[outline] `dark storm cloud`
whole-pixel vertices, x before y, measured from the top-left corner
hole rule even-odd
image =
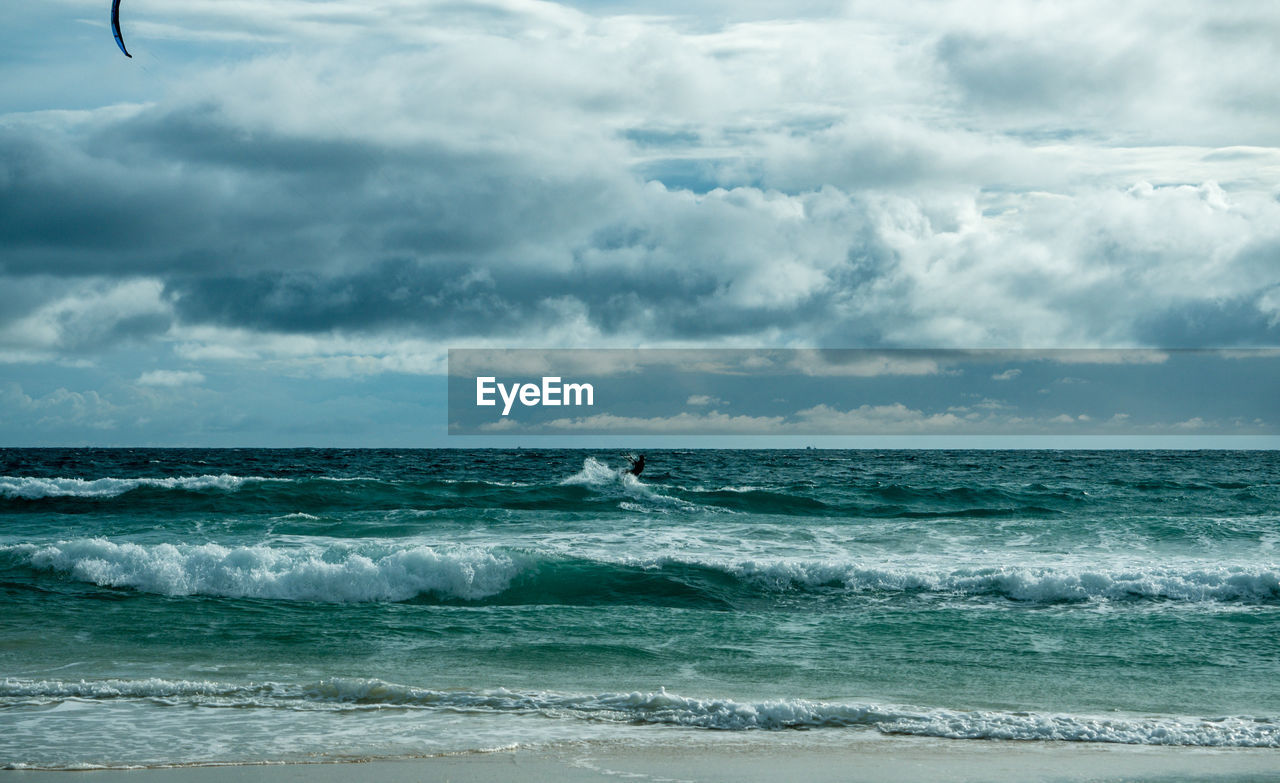
[[[123,169],[110,173],[102,163],[88,158],[74,148],[58,147],[32,132],[24,133],[12,128],[0,128],[0,245],[7,249],[0,261],[7,272],[60,271],[85,272],[79,257],[86,251],[93,253],[128,247],[152,229],[161,227],[146,208],[164,202],[162,194],[145,192],[141,205],[125,199],[126,182]],[[61,263],[51,268],[45,266],[40,251],[54,250]]]
[[[350,273],[328,276],[310,272],[262,272],[239,276],[194,277],[171,281],[165,290],[179,318],[188,323],[206,323],[271,331],[303,333],[343,330],[366,332],[382,329],[413,330],[438,338],[463,338],[477,334],[519,336],[550,330],[565,316],[559,304],[571,300],[590,324],[605,333],[626,333],[641,330],[655,339],[710,338],[758,333],[761,329],[799,327],[832,306],[830,295],[813,296],[806,309],[719,305],[713,300],[722,283],[708,271],[695,268],[654,273],[643,270],[578,269],[567,274],[538,269],[479,269],[463,263],[425,265],[403,260],[379,263]]]
[[[517,176],[522,164],[501,153],[476,154],[423,143],[393,146],[366,140],[320,139],[273,129],[249,129],[232,124],[211,105],[152,111],[83,132],[49,136],[37,128],[0,128],[0,158],[4,176],[0,184],[0,243],[7,249],[0,263],[8,273],[85,275],[110,270],[117,275],[150,272],[201,273],[209,267],[250,269],[311,267],[374,262],[399,253],[432,256],[500,250],[517,231],[524,237],[553,234],[574,217],[558,205],[598,194],[602,186],[591,182],[552,183]]]
[[[94,135],[88,146],[96,155],[126,164],[145,165],[168,160],[185,164],[267,175],[276,174],[300,176],[313,181],[357,182],[389,161],[386,153],[365,141],[314,138],[299,134],[288,134],[272,128],[241,127],[228,119],[215,104],[206,103],[163,112],[152,111],[109,126]]]
[[[198,174],[177,173],[170,167],[153,163],[142,165],[116,150],[105,150],[91,138],[70,134],[43,134],[40,129],[18,126],[0,129],[0,157],[5,174],[0,185],[0,246],[6,248],[0,263],[7,274],[93,275],[106,273],[124,275],[158,271],[185,264],[192,253],[207,252],[220,243],[208,241],[219,234],[210,217],[225,226],[230,218],[245,217],[251,210],[232,199],[219,199]]]
[[[552,328],[571,311],[600,334],[645,333],[652,339],[702,339],[831,324],[837,316],[823,316],[859,283],[870,282],[866,258],[886,254],[868,223],[864,206],[846,197],[828,198],[840,211],[800,260],[801,286],[779,298],[770,280],[744,281],[744,276],[768,273],[780,253],[796,253],[773,227],[775,203],[757,191],[723,192],[694,201],[678,190],[645,186],[618,160],[604,167],[578,162],[573,150],[553,151],[552,159],[424,139],[319,138],[301,132],[235,122],[217,105],[203,102],[169,109],[148,109],[120,118],[107,117],[51,135],[19,123],[5,131],[10,170],[0,202],[12,206],[0,228],[10,275],[157,275],[179,322],[297,333],[393,329],[436,336],[531,335]],[[103,329],[106,337],[131,328],[132,321]]]
[[[179,316],[189,322],[289,332],[321,332],[329,330],[375,330],[383,327],[415,324],[453,336],[473,333],[480,329],[503,329],[537,317],[536,308],[507,298],[508,289],[499,293],[491,279],[469,278],[466,267],[423,267],[409,261],[388,261],[354,272],[327,277],[313,272],[268,271],[239,276],[210,276],[171,281],[166,290]]]

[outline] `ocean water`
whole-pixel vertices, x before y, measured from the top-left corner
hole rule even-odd
[[[962,741],[1018,740],[1280,748],[1280,454],[1271,452],[839,451],[652,451],[640,479],[623,474],[621,453],[577,450],[9,450],[0,450],[0,763],[29,769],[360,759],[590,743],[750,742],[783,734],[801,743],[915,736]]]

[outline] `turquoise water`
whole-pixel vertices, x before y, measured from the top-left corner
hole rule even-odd
[[[0,464],[0,763],[30,768],[371,758],[580,742],[668,742],[685,736],[804,729],[966,739],[1093,741],[1172,745],[1280,747],[1280,457],[1273,452],[829,451],[652,451],[639,481],[622,473],[622,454],[590,451],[3,450]]]

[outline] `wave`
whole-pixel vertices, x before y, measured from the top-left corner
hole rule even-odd
[[[504,591],[521,568],[510,554],[476,548],[460,547],[441,549],[425,546],[397,548],[312,547],[286,548],[261,545],[229,548],[215,544],[192,545],[115,543],[101,538],[43,546],[23,545],[0,548],[17,555],[34,569],[61,573],[83,582],[173,596],[195,595],[319,602],[358,602],[405,601],[426,594],[475,601]]]
[[[1018,602],[1044,604],[1102,601],[1156,600],[1199,603],[1209,602],[1272,603],[1280,601],[1280,570],[1266,567],[1226,566],[1152,566],[1118,567],[1016,566],[1011,565],[950,568],[928,565],[912,567],[892,567],[794,561],[754,561],[732,566],[732,571],[741,578],[761,584],[775,591],[833,589],[856,593],[886,594],[899,593],[1001,598]]]
[[[708,503],[719,509],[745,513],[816,516],[837,516],[853,511],[862,511],[854,507],[830,504],[804,494],[796,494],[754,486],[735,487],[727,486],[716,489],[709,489],[701,487],[680,487],[681,491],[696,497],[700,503]]]
[[[665,691],[587,694],[506,690],[437,690],[401,685],[375,679],[338,678],[300,685],[261,683],[240,685],[205,681],[137,680],[66,681],[5,679],[0,685],[0,706],[45,706],[72,700],[146,700],[158,705],[309,710],[374,710],[388,707],[480,713],[503,713],[633,724],[666,725],[728,731],[867,728],[885,733],[945,738],[1119,743],[1140,745],[1280,748],[1280,718],[1247,716],[1187,717],[1183,716],[1089,715],[990,710],[957,710],[801,699],[754,701],[687,697]]]
[[[121,478],[107,477],[95,479],[0,476],[0,496],[11,499],[34,500],[49,498],[113,498],[140,488],[152,488],[195,492],[212,490],[235,491],[247,483],[266,482],[287,482],[291,479],[238,476],[226,474],[176,477],[152,478]]]
[[[552,476],[542,483],[468,478],[387,479],[368,476],[343,477],[337,476],[268,477],[225,474],[170,477],[104,477],[100,478],[0,476],[0,503],[18,509],[38,510],[125,501],[138,510],[152,506],[172,510],[256,513],[284,508],[297,513],[355,510],[451,510],[465,508],[524,510],[610,511],[619,508],[644,511],[698,510],[702,506],[660,493],[624,471],[612,469],[589,457],[582,472],[559,481]]]
[[[621,509],[633,511],[670,510],[692,511],[697,510],[714,510],[685,500],[658,492],[654,487],[641,481],[638,477],[621,468],[613,468],[593,457],[586,457],[580,471],[560,481],[560,487],[582,487],[598,493],[614,494],[627,498],[618,504]],[[639,505],[634,501],[642,501],[644,505]]]
[[[588,457],[584,459],[582,470],[562,480],[560,485],[584,485],[597,487],[618,485],[629,486],[639,486],[639,478],[619,468],[612,468],[593,457]]]
[[[1122,563],[1078,565],[948,564],[941,558],[896,562],[864,560],[734,559],[689,555],[644,557],[489,546],[391,544],[261,545],[230,547],[214,544],[135,544],[96,538],[43,545],[21,544],[0,547],[0,562],[102,586],[173,596],[203,595],[216,597],[340,603],[422,601],[459,601],[506,605],[585,605],[618,604],[732,608],[743,603],[797,595],[887,598],[939,597],[965,601],[1047,604],[1109,602],[1280,604],[1280,568],[1258,565]]]
[[[664,501],[685,510],[717,511],[844,518],[851,517],[932,518],[1038,516],[1058,515],[1089,499],[1083,491],[1071,488],[1054,489],[1037,483],[1019,490],[996,487],[938,487],[897,485],[853,486],[825,499],[813,496],[821,487],[811,482],[795,482],[779,486],[754,485],[709,487],[702,485],[672,485],[670,489],[676,496],[662,494],[655,485],[647,484],[619,468],[613,468],[593,457],[587,457],[580,471],[561,481],[559,485],[586,487],[598,492],[620,492],[650,501]],[[623,505],[629,510],[650,510]]]
[[[198,512],[259,512],[265,508],[316,514],[344,510],[449,510],[461,508],[590,512],[620,510],[645,513],[744,513],[840,519],[875,518],[962,518],[1045,517],[1077,512],[1081,504],[1094,502],[1081,490],[1035,483],[1024,486],[967,486],[933,487],[927,485],[789,482],[772,486],[765,482],[722,486],[676,484],[656,475],[650,483],[593,457],[585,457],[580,470],[563,478],[551,475],[528,481],[494,480],[468,474],[463,477],[401,477],[298,475],[292,477],[222,474],[163,477],[105,477],[99,478],[0,476],[0,503],[19,510],[41,510],[61,506],[72,508],[107,502],[127,502],[136,510],[152,506]]]
[[[880,486],[856,491],[841,502],[813,497],[815,486],[807,482],[785,486],[731,485],[717,487],[673,485],[669,496],[620,468],[613,468],[593,457],[587,457],[580,471],[562,480],[560,487],[583,487],[598,493],[613,493],[630,497],[619,504],[620,508],[631,511],[672,510],[710,512],[726,512],[843,518],[856,517],[923,518],[1004,517],[1028,515],[1037,517],[1063,514],[1063,510],[1043,504],[1059,502],[1079,503],[1084,494],[1072,491],[1044,491],[1012,492],[994,488],[967,488],[935,489],[926,487]],[[644,501],[644,506],[630,501]]]

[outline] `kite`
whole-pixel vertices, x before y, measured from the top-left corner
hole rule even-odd
[[[119,47],[126,57],[132,58],[125,46],[120,29],[119,14],[119,8],[121,0],[113,0],[111,14],[111,24],[114,37]]]

